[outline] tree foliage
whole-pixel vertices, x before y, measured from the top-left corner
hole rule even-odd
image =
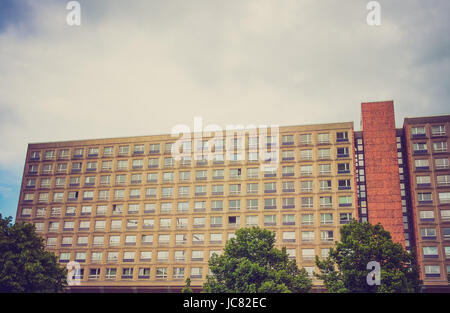
[[[193,293],[193,291],[191,287],[191,280],[189,276],[188,278],[186,278],[185,282],[185,286],[182,288],[181,293]]]
[[[203,287],[203,292],[222,293],[273,293],[306,292],[310,291],[312,285],[312,281],[308,276],[306,270],[298,268],[295,260],[289,260],[285,247],[281,250],[274,248],[275,238],[275,234],[268,230],[255,227],[250,228],[242,228],[236,231],[236,237],[227,241],[222,255],[213,254],[209,261],[209,265],[212,275],[208,275]]]
[[[61,267],[58,262],[56,256],[52,253],[44,250],[44,246],[43,239],[35,233],[35,229],[34,225],[27,223],[21,223],[11,224],[12,218],[3,218],[0,213],[0,292],[62,292],[66,282],[66,269]]]
[[[341,241],[336,243],[335,247],[330,249],[329,257],[321,261],[316,255],[316,264],[320,271],[316,276],[323,281],[328,291],[333,293],[350,292],[420,292],[421,282],[419,278],[419,270],[414,253],[410,253],[404,250],[401,244],[393,242],[390,233],[384,229],[381,224],[373,225],[369,223],[360,223],[354,220],[350,223],[340,228]],[[367,276],[371,270],[366,267],[370,261],[377,261],[380,265],[380,284],[370,286],[367,282]]]

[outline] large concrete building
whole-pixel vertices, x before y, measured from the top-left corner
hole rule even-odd
[[[200,288],[208,273],[208,259],[212,253],[219,253],[238,227],[259,226],[276,232],[277,248],[286,247],[288,254],[310,273],[314,270],[314,256],[325,256],[339,237],[339,227],[354,218],[373,223],[381,222],[397,242],[409,249],[417,249],[421,266],[421,274],[426,286],[445,286],[450,268],[450,185],[447,144],[450,116],[406,119],[403,129],[395,129],[393,101],[362,104],[362,131],[354,132],[353,122],[298,126],[286,126],[271,130],[206,134],[190,134],[190,139],[166,135],[29,144],[26,159],[16,221],[32,222],[45,240],[47,248],[55,253],[63,264],[75,261],[80,285],[72,285],[71,289],[102,291],[109,290],[178,291],[184,284],[184,279],[191,276],[193,288]]]

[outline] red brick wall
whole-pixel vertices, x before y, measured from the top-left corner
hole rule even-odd
[[[362,125],[364,144],[364,151],[368,213],[368,219],[371,224],[376,224],[380,222],[386,230],[390,232],[394,241],[405,245],[400,187],[400,182],[398,168],[394,112],[393,101],[388,101],[384,102],[376,102],[362,103]]]

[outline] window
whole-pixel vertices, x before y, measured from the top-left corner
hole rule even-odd
[[[329,133],[322,133],[318,134],[318,143],[321,144],[329,144],[330,142],[330,137]]]
[[[435,125],[431,127],[432,132],[432,136],[444,136],[446,133],[445,129],[445,125]]]
[[[331,149],[327,148],[323,149],[322,147],[322,149],[318,149],[318,158],[323,160],[324,159],[330,159],[331,157]]]
[[[414,153],[426,153],[427,151],[427,146],[426,142],[422,142],[418,143],[414,143],[413,146]]]
[[[119,146],[119,155],[128,155],[129,153],[129,146]]]
[[[162,190],[162,197],[172,197],[173,195],[173,187],[163,187]],[[149,189],[151,189],[150,187]]]
[[[164,172],[163,175],[163,181],[166,182],[172,182],[174,178],[174,173],[172,172]]]
[[[176,234],[175,239],[177,245],[183,244],[182,245],[187,243],[187,235],[183,234]]]
[[[419,191],[418,196],[418,200],[419,204],[431,204],[432,202],[432,194],[428,192],[424,193],[420,193]]]
[[[436,238],[436,229],[434,228],[423,228],[422,227],[421,232],[422,239],[427,240],[435,240]]]
[[[416,159],[415,162],[415,166],[416,170],[425,170],[429,169],[429,163],[428,159]]]
[[[150,268],[139,268],[138,277],[140,279],[146,279],[150,278]]]
[[[295,208],[295,198],[282,198],[282,203],[283,203],[282,205],[283,209],[291,209]]]
[[[347,147],[338,147],[337,150],[337,157],[340,158],[344,158],[349,157],[349,148]]]
[[[437,186],[439,187],[446,186],[450,186],[450,175],[438,175],[436,179],[437,181]]]
[[[229,173],[230,179],[240,179],[241,177],[241,169],[239,168],[234,168],[230,169]]]
[[[333,235],[333,231],[321,231],[321,240],[322,242],[326,242],[333,241],[334,239]]]
[[[203,261],[203,257],[204,253],[202,250],[193,250],[191,256],[191,260],[194,261]]]
[[[420,221],[423,222],[434,221],[434,211],[428,210],[424,211],[420,211],[419,216],[420,214]]]
[[[132,168],[135,169],[139,169],[143,168],[143,160],[141,159],[134,159],[132,162]]]
[[[104,157],[108,157],[113,156],[114,152],[114,147],[110,146],[106,147],[104,147],[103,150],[103,155]]]
[[[148,168],[158,168],[159,166],[159,159],[157,158],[149,158],[148,161]]]
[[[352,218],[352,213],[340,213],[340,221],[339,219],[340,224],[347,224],[351,222]]]
[[[160,145],[159,143],[157,144],[150,144],[149,149],[150,154],[156,154],[160,153]]]
[[[183,250],[176,250],[174,256],[175,261],[185,261],[186,259],[186,252]]]
[[[141,251],[140,256],[140,261],[143,262],[147,262],[151,261],[152,257],[152,252],[150,251]]]
[[[321,175],[328,176],[326,175],[331,175],[331,164],[319,164],[319,174]]]
[[[338,166],[338,174],[350,173],[350,167],[349,163],[339,163]]]
[[[295,231],[287,231],[282,233],[282,238],[283,242],[295,242],[296,240],[296,238]]]
[[[322,196],[324,197],[320,197],[320,208],[331,208],[332,206],[332,197],[330,196]]]
[[[224,186],[222,185],[212,185],[212,195],[223,195],[224,193]],[[239,187],[239,192],[240,190],[240,185],[238,185]]]
[[[311,261],[315,259],[315,250],[311,248],[306,248],[308,249],[302,249],[302,260],[305,261]]]
[[[67,207],[66,210],[66,214],[64,215],[69,216],[74,216],[76,213],[76,208],[74,207]],[[45,215],[45,210],[44,213]]]
[[[323,213],[321,214],[320,215],[320,222],[322,225],[333,224],[333,214],[331,213]]]
[[[313,158],[313,153],[311,149],[307,149],[309,150],[301,150],[300,153],[300,159],[301,161],[312,160]]]
[[[313,197],[302,197],[301,200],[301,207],[304,208],[313,208]]]
[[[119,253],[117,252],[108,252],[107,257],[107,261],[110,262],[117,262],[118,260]]]
[[[190,180],[190,176],[191,172],[189,171],[182,171],[180,172],[179,173],[179,177],[180,181],[188,181]]]
[[[75,257],[75,261],[79,262],[82,263],[80,262],[85,262],[86,260],[86,252],[76,252]]]
[[[294,166],[283,166],[282,169],[282,175],[285,176],[293,176],[295,175],[294,170]]]
[[[264,183],[264,192],[267,193],[275,193],[276,191],[276,183],[274,182],[267,182],[269,183]]]
[[[285,192],[295,192],[295,185],[293,181],[283,181],[282,184],[282,191]]]
[[[223,223],[223,219],[222,216],[211,216],[210,221],[211,228],[212,227],[222,227]]]
[[[301,217],[302,225],[313,225],[314,223],[314,214],[302,214]]]
[[[134,145],[133,155],[134,154],[144,154],[145,146],[142,144],[138,144],[140,145]]]
[[[444,204],[450,203],[450,192],[439,192],[438,195],[439,199],[439,203]]]
[[[195,195],[198,196],[205,196],[207,192],[206,191],[206,185],[199,185],[195,186]]]
[[[439,159],[435,159],[435,163],[436,169],[445,169],[449,168],[449,159],[447,158],[441,158]]]
[[[433,144],[433,148],[434,152],[446,152],[447,150],[447,142],[445,141],[441,141],[443,142],[434,142]]]
[[[249,194],[253,194],[258,193],[258,183],[248,183],[247,186],[247,193]]]
[[[332,190],[331,181],[332,180],[320,180],[319,183],[319,189],[321,192],[326,191],[330,191]]]
[[[228,219],[228,225],[234,227],[236,227],[240,225],[240,217],[238,216],[229,216]]]
[[[167,229],[171,227],[171,219],[169,218],[160,218],[160,229]]]
[[[179,213],[183,213],[188,212],[189,208],[189,202],[178,202],[177,206],[177,210]]]
[[[276,226],[276,215],[264,215],[264,226]]]
[[[118,160],[117,163],[117,170],[127,170],[128,168],[128,160]]]
[[[300,144],[303,145],[311,145],[312,143],[312,134],[300,134]]]
[[[201,228],[205,226],[205,218],[203,217],[194,217],[193,220],[193,227],[196,228]]]
[[[282,138],[282,144],[285,145],[290,145],[294,144],[294,135],[283,135]]]
[[[282,153],[282,160],[285,161],[291,161],[295,160],[295,155],[293,150],[283,150]]]
[[[191,269],[191,273],[190,277],[193,278],[202,278],[202,268],[200,267],[192,267]]]
[[[201,212],[205,211],[206,207],[206,202],[204,201],[195,201],[194,204],[194,212]]]
[[[424,246],[423,249],[423,254],[425,258],[438,258],[438,248],[434,246]]]
[[[284,214],[283,217],[283,225],[295,225],[295,215],[293,214]]]
[[[229,211],[236,211],[240,210],[240,200],[229,200]]]
[[[440,277],[440,266],[438,265],[426,265],[424,266],[425,272],[425,276],[428,277]]]
[[[222,234],[220,233],[211,233],[210,236],[210,243],[213,244],[218,244],[222,243]]]
[[[300,175],[303,176],[311,176],[313,172],[313,166],[311,165],[301,165],[300,168]]]
[[[264,201],[264,209],[276,209],[276,198],[265,198]]]
[[[312,231],[302,231],[302,241],[305,242],[313,242],[314,240],[314,232]]]
[[[224,177],[224,170],[222,169],[216,169],[214,170],[213,171],[213,179],[223,179]]]
[[[339,207],[343,207],[352,206],[352,197],[350,196],[339,196]]]
[[[339,142],[343,142],[348,141],[348,132],[337,132],[336,135],[336,141]]]
[[[132,279],[133,277],[133,268],[123,268],[122,270],[122,274],[121,278],[124,279]]]
[[[251,162],[257,162],[258,160],[258,152],[250,151],[248,153],[248,161]]]
[[[250,227],[254,226],[258,226],[258,216],[256,215],[250,215],[246,216],[246,226]]]
[[[211,211],[222,211],[223,209],[223,201],[221,200],[212,200],[211,203]]]
[[[411,132],[413,136],[414,137],[418,136],[416,137],[424,136],[426,135],[425,128],[424,126],[419,126],[415,127],[411,127]]]
[[[431,186],[431,181],[430,176],[416,176],[416,179],[417,187],[426,187]]]

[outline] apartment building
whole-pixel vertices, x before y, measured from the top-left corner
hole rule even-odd
[[[354,134],[353,122],[281,127],[276,132],[236,134],[222,138],[212,137],[180,141],[175,137],[168,135],[28,144],[26,159],[16,220],[33,223],[46,242],[46,247],[57,255],[61,264],[77,264],[74,274],[81,284],[69,288],[96,291],[108,290],[177,291],[184,285],[185,277],[191,277],[193,289],[201,287],[208,273],[208,259],[214,253],[220,254],[226,242],[239,227],[259,226],[275,231],[277,248],[286,247],[288,254],[310,273],[314,270],[314,255],[325,256],[339,237],[339,227],[358,216],[358,200],[356,192]],[[173,149],[179,143],[181,156],[174,157]]]
[[[435,288],[448,286],[448,276],[450,272],[450,192],[449,141],[450,115],[426,117],[405,118],[403,128],[407,159],[409,166],[408,174],[410,178],[409,189],[411,199],[413,224],[416,237],[416,248],[418,259],[421,265],[421,277],[424,281],[425,287]]]

